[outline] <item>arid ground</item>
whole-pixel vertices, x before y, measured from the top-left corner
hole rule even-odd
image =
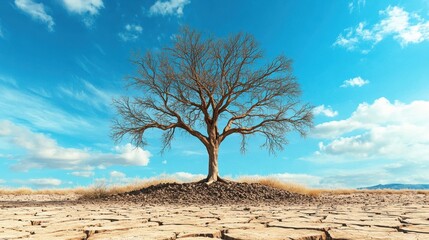
[[[0,239],[154,239],[290,239],[302,240],[321,239],[420,239],[424,240],[429,239],[429,194],[410,191],[390,192],[384,191],[365,191],[345,193],[322,192],[316,197],[297,194],[290,194],[282,200],[270,199],[262,200],[261,196],[271,198],[268,188],[266,195],[253,196],[254,201],[243,201],[229,202],[228,198],[217,197],[223,200],[218,204],[206,199],[217,199],[211,195],[198,196],[198,192],[193,196],[194,202],[186,203],[184,198],[177,198],[177,202],[165,200],[175,197],[172,195],[168,198],[159,197],[165,202],[154,202],[152,197],[177,191],[188,194],[196,186],[168,185],[169,184],[147,191],[135,192],[97,199],[82,199],[75,193],[54,195],[42,194],[23,194],[19,195],[7,194],[0,195]],[[225,189],[236,188],[230,186],[218,185]]]

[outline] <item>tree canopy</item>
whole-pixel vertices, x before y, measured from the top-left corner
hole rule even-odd
[[[126,135],[130,136],[133,144],[138,145],[145,145],[144,135],[148,129],[163,129],[163,150],[169,148],[177,130],[182,130],[199,139],[208,151],[209,159],[209,175],[206,181],[216,181],[218,177],[217,164],[217,155],[220,144],[230,135],[237,134],[242,136],[241,151],[245,152],[248,135],[258,134],[266,138],[263,145],[271,152],[282,149],[288,143],[286,134],[291,131],[297,131],[303,136],[312,125],[312,107],[308,104],[302,103],[300,99],[300,87],[292,73],[291,60],[281,55],[267,63],[263,63],[263,54],[252,35],[240,33],[226,38],[205,37],[202,33],[185,27],[174,39],[172,46],[164,48],[158,52],[149,52],[132,60],[138,69],[138,75],[129,78],[129,85],[139,91],[138,95],[131,97],[124,97],[114,100],[119,116],[113,123],[113,138],[118,141]],[[215,173],[211,173],[210,164],[216,161]]]

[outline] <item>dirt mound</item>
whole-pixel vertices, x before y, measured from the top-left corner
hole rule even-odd
[[[199,182],[193,183],[165,183],[126,193],[123,193],[107,197],[105,200],[127,201],[138,202],[149,204],[217,204],[215,205],[223,204],[252,203],[258,204],[261,203],[296,203],[300,204],[310,202],[316,199],[310,196],[290,192],[256,183],[222,182],[216,182],[209,185]]]

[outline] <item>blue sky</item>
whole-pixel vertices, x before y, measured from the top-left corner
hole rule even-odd
[[[282,152],[272,155],[259,147],[263,139],[257,135],[250,139],[248,151],[245,155],[240,154],[238,137],[231,137],[221,146],[219,160],[221,175],[235,178],[241,176],[267,176],[304,184],[308,186],[329,188],[358,187],[392,182],[413,183],[429,183],[429,20],[429,4],[427,0],[405,1],[241,1],[153,0],[116,2],[104,0],[6,0],[0,2],[0,187],[65,188],[90,185],[100,181],[119,183],[162,176],[186,180],[195,177],[203,177],[207,172],[207,156],[203,147],[197,140],[185,135],[178,135],[170,151],[160,155],[160,131],[152,131],[147,139],[149,144],[143,148],[135,148],[126,141],[116,144],[110,138],[110,127],[115,111],[111,104],[111,99],[126,94],[124,78],[137,72],[130,62],[133,52],[158,51],[168,45],[183,24],[221,38],[241,31],[254,35],[268,60],[282,53],[294,60],[293,69],[303,91],[302,100],[314,104],[315,126],[304,140],[294,133],[288,135],[290,143]]]

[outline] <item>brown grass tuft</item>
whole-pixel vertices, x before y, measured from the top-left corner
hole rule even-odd
[[[80,194],[82,199],[95,199],[104,197],[121,193],[124,193],[142,189],[147,187],[164,183],[168,183],[179,182],[173,179],[169,179],[155,179],[135,181],[136,182],[124,185],[112,185],[110,186],[103,182],[97,183],[87,188]]]
[[[177,180],[164,178],[166,179],[153,179],[136,181],[128,184],[120,185],[110,185],[104,182],[98,182],[90,186],[86,187],[80,187],[69,189],[42,189],[36,190],[28,188],[8,189],[0,189],[0,195],[13,195],[17,196],[22,195],[60,195],[75,194],[80,196],[85,199],[93,199],[115,194],[129,192],[134,190],[138,190],[144,188],[154,185],[165,183],[178,182]]]
[[[239,182],[252,183],[257,183],[271,187],[288,191],[294,193],[302,194],[312,196],[316,196],[320,195],[322,191],[318,189],[314,189],[308,188],[302,185],[294,183],[287,183],[274,178],[253,178],[246,177],[242,178],[238,179]]]

